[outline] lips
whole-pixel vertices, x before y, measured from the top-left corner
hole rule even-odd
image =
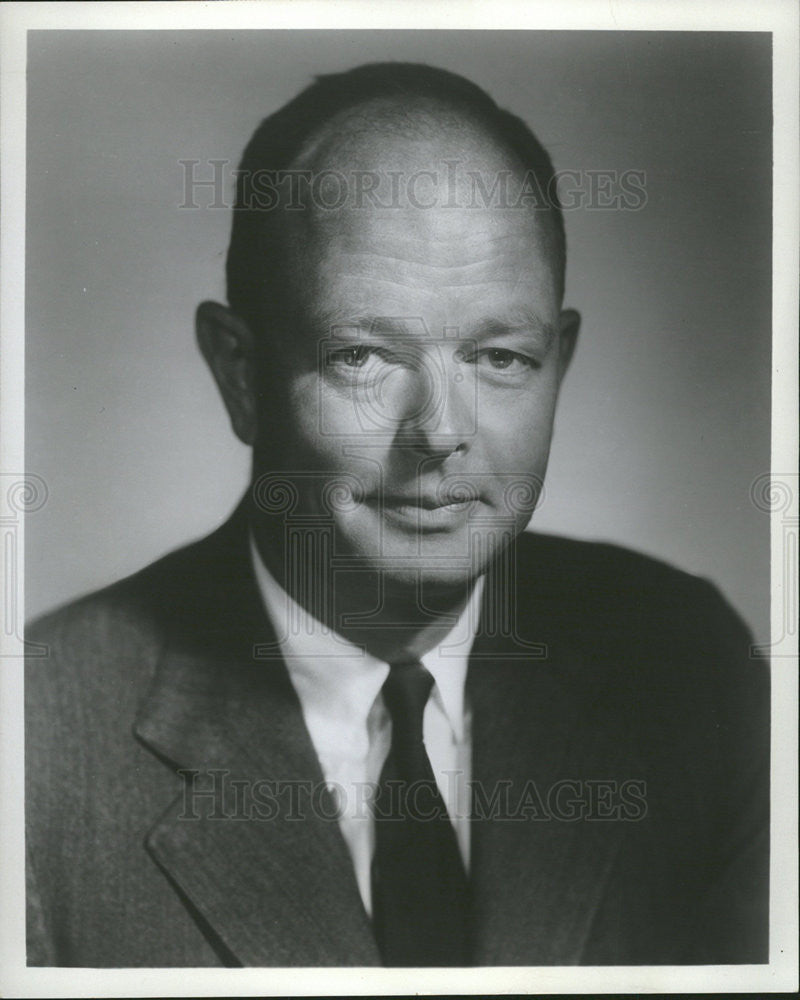
[[[460,487],[431,491],[408,493],[410,492],[385,493],[374,501],[385,516],[403,530],[411,533],[452,531],[463,525],[479,498],[477,491]]]
[[[450,508],[460,508],[468,506],[478,501],[478,495],[476,491],[459,488],[459,489],[423,493],[403,494],[384,494],[383,499],[384,506],[391,507],[413,507],[428,511]]]
[[[386,507],[410,507],[429,511],[452,508],[459,508],[471,505],[478,498],[470,498],[466,499],[423,497],[385,497],[383,502]]]

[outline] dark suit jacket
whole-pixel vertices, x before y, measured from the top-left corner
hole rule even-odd
[[[716,963],[767,961],[768,685],[765,664],[749,658],[748,632],[709,583],[615,547],[525,534],[488,577],[481,626],[470,660],[467,683],[473,709],[473,781],[477,783],[471,866],[474,963],[478,965]],[[40,621],[28,637],[49,647],[48,655],[29,659],[26,683],[28,964],[113,967],[241,965],[281,966],[376,965],[380,959],[338,825],[306,808],[300,820],[287,818],[286,809],[244,814],[231,786],[238,779],[245,795],[265,779],[322,786],[323,778],[283,661],[264,655],[274,643],[248,562],[245,516],[242,509],[214,535]],[[199,771],[198,781],[225,780],[221,800],[186,804],[181,768]]]

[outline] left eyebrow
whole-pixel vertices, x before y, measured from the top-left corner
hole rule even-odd
[[[470,332],[472,337],[477,339],[531,332],[544,339],[544,348],[549,349],[556,337],[556,331],[552,324],[541,319],[537,314],[524,311],[503,318],[487,317],[475,325]]]

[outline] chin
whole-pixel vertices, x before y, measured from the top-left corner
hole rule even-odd
[[[409,565],[399,568],[383,568],[382,573],[384,582],[397,589],[405,589],[416,592],[421,588],[427,595],[465,589],[480,575],[480,570],[476,572],[466,567],[433,567],[428,564],[421,564],[417,566]]]
[[[415,589],[422,585],[428,593],[461,589],[470,584],[484,572],[500,550],[506,546],[513,536],[509,533],[500,536],[492,533],[488,535],[473,534],[456,544],[454,539],[415,539],[413,544],[392,545],[388,538],[382,552],[369,553],[362,551],[358,554],[361,565],[377,573],[386,585],[396,588]]]

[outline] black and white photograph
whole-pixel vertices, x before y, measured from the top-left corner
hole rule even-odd
[[[670,5],[625,4],[618,20],[560,22],[532,3],[519,24],[440,19],[393,3],[372,24],[358,5],[267,4],[8,4],[4,60],[3,406],[4,710],[4,896],[3,995],[139,995],[319,993],[514,992],[716,989],[770,992],[796,985],[797,413],[797,116],[797,25],[797,11],[779,1],[729,24],[719,3],[680,26]],[[9,91],[24,101],[12,132]]]

